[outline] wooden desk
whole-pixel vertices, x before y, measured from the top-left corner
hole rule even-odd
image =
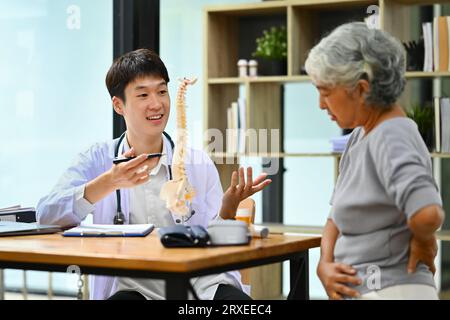
[[[83,274],[91,274],[161,279],[166,280],[166,295],[168,299],[188,299],[189,278],[233,270],[290,260],[291,291],[287,299],[309,299],[308,258],[308,249],[320,246],[320,237],[312,235],[271,235],[266,239],[253,239],[250,245],[244,246],[200,248],[163,248],[155,232],[144,238],[71,238],[63,237],[59,234],[48,235],[0,238],[0,269],[17,269],[62,272],[67,272],[67,268],[72,265],[79,266]]]

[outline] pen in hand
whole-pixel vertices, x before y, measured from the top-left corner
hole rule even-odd
[[[119,158],[114,158],[113,161],[114,164],[118,164],[120,163],[127,162],[136,158],[137,157],[131,157],[127,158],[121,157]],[[166,154],[160,153],[152,153],[147,155],[147,159],[158,158],[163,156]]]

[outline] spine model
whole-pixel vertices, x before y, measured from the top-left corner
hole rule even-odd
[[[192,200],[195,195],[195,191],[189,182],[186,173],[185,163],[187,150],[187,142],[188,138],[186,120],[186,107],[185,96],[188,85],[194,85],[197,79],[190,80],[185,78],[181,80],[177,96],[176,106],[177,118],[177,137],[172,162],[172,180],[165,183],[161,190],[160,197],[162,200],[166,201],[166,207],[175,214],[182,215],[187,215],[189,212],[188,204],[192,202]]]

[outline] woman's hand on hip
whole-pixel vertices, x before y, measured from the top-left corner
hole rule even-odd
[[[360,296],[359,292],[349,287],[348,284],[359,285],[362,283],[361,279],[356,276],[356,270],[349,265],[333,262],[327,262],[321,261],[318,265],[317,270],[317,274],[323,285],[329,298],[333,300],[341,300],[345,297],[358,297]]]
[[[436,258],[438,248],[437,243],[436,237],[434,235],[426,240],[420,240],[413,235],[410,241],[410,251],[408,265],[408,273],[415,273],[418,261],[422,262],[429,267],[430,271],[435,275],[436,268],[434,262],[435,256]]]

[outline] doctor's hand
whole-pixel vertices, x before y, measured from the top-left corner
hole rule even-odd
[[[142,154],[134,159],[124,163],[120,163],[112,166],[112,167],[108,172],[111,185],[113,185],[115,189],[128,188],[134,187],[142,184],[147,182],[150,178],[149,172],[158,164],[159,158],[147,159],[147,154]],[[136,156],[135,152],[133,148],[132,148],[123,154],[124,157],[134,157]]]
[[[117,189],[126,188],[130,188],[145,183],[149,180],[149,171],[155,167],[158,162],[158,158],[154,158],[147,160],[147,154],[142,154],[134,159],[124,163],[113,165],[111,169],[92,180],[86,184],[84,192],[84,198],[92,204],[94,204],[103,199]],[[122,155],[125,157],[135,157],[135,150],[132,148]]]
[[[356,275],[356,271],[349,265],[344,264],[340,263],[320,261],[317,268],[317,274],[323,285],[326,292],[330,299],[335,300],[341,300],[345,297],[359,297],[359,292],[349,287],[348,284],[359,285],[361,284],[361,280]]]
[[[248,166],[247,171],[247,181],[245,181],[244,172],[244,168],[239,168],[239,173],[235,171],[232,174],[231,181],[231,185],[226,191],[223,196],[222,202],[222,206],[220,212],[220,216],[224,219],[233,219],[235,215],[240,202],[265,188],[267,186],[272,182],[270,179],[266,179],[267,175],[266,172],[262,174],[254,180],[252,176],[252,168]]]

